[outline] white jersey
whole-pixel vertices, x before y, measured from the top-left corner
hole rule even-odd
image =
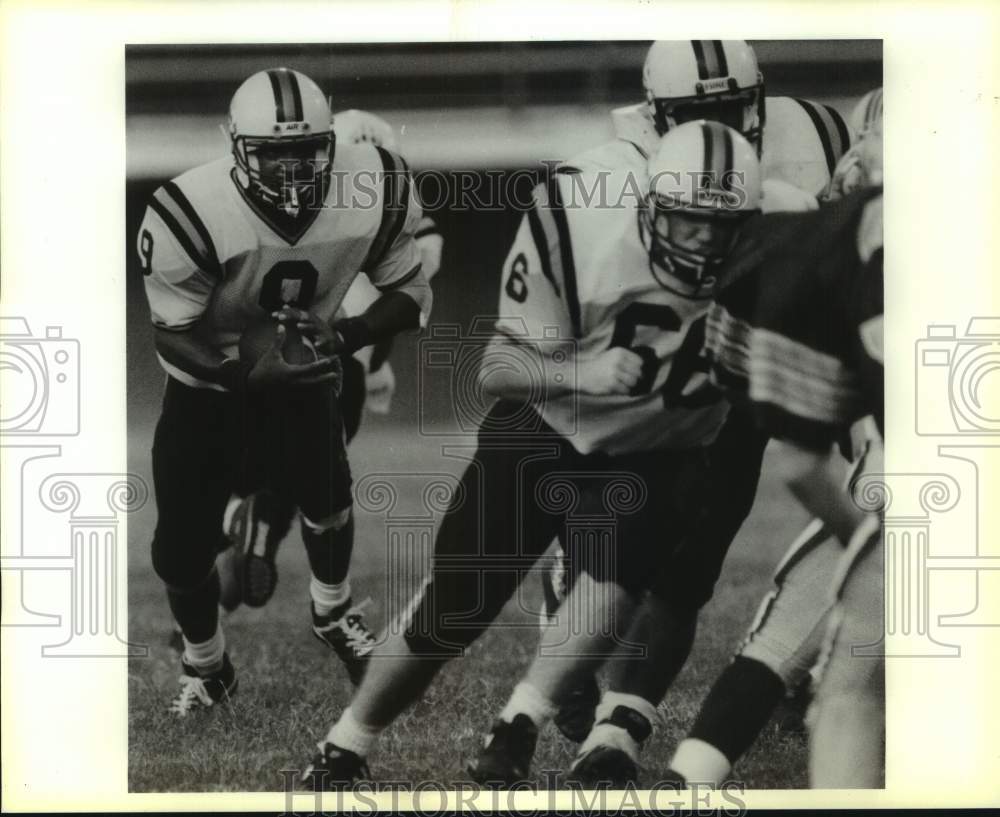
[[[497,329],[509,342],[538,343],[542,350],[556,338],[575,339],[578,359],[591,358],[616,345],[633,349],[646,360],[643,382],[633,396],[593,396],[577,393],[545,400],[535,406],[542,419],[583,453],[602,451],[613,455],[654,449],[684,449],[708,445],[715,437],[729,410],[721,395],[709,386],[698,362],[704,318],[710,303],[709,297],[689,298],[661,285],[653,274],[640,232],[636,198],[626,193],[620,196],[621,206],[572,206],[580,184],[593,185],[595,176],[589,172],[575,173],[557,173],[533,192],[534,205],[524,217],[503,268]],[[607,188],[616,194],[629,188],[628,171],[619,170],[607,177]]]
[[[238,341],[244,329],[286,304],[312,311],[323,320],[331,321],[359,270],[364,270],[378,289],[408,292],[427,314],[430,307],[430,292],[423,275],[414,235],[422,215],[407,166],[399,156],[369,145],[338,145],[334,157],[330,185],[322,207],[309,207],[297,218],[259,207],[235,178],[233,160],[228,157],[194,168],[155,191],[139,231],[138,248],[154,325],[164,330],[185,331],[198,324],[201,337],[223,355],[238,358]],[[160,358],[165,371],[190,386],[218,389],[223,387],[195,377]]]
[[[763,180],[783,182],[816,197],[825,189],[841,156],[849,149],[854,136],[844,118],[832,107],[802,99],[787,97],[768,97],[766,101],[766,116],[761,163]],[[612,110],[611,116],[616,138],[612,141],[588,150],[565,163],[568,168],[584,170],[631,170],[643,189],[648,182],[647,161],[655,152],[660,140],[645,102]]]

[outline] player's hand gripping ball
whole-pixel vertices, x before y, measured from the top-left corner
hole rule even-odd
[[[241,336],[239,345],[240,359],[255,365],[274,344],[278,339],[277,334],[278,322],[272,318],[266,318],[249,326]],[[315,362],[319,356],[312,343],[293,326],[285,324],[286,337],[280,347],[281,357],[289,364],[299,365]]]
[[[327,385],[339,392],[342,379],[342,368],[338,357],[331,358],[320,355],[311,341],[293,325],[280,323],[272,318],[268,317],[247,327],[240,339],[239,347],[240,359],[254,365],[248,377],[248,388],[252,391],[263,391],[276,388]]]

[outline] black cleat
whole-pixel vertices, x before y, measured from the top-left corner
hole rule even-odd
[[[300,778],[300,784],[307,789],[315,791],[332,791],[345,790],[357,782],[371,779],[370,771],[364,758],[350,751],[341,748],[329,742],[318,745],[319,750]]]
[[[564,697],[554,718],[555,725],[566,738],[579,744],[587,737],[594,725],[596,708],[600,701],[601,691],[595,677],[591,674],[581,685],[573,689]]]
[[[238,684],[233,667],[227,654],[223,654],[223,669],[210,675],[202,675],[181,656],[181,661],[184,674],[179,679],[181,690],[172,702],[169,711],[179,717],[184,717],[197,708],[210,708],[217,703],[227,703],[237,690]]]
[[[289,531],[294,509],[272,492],[264,490],[252,494],[242,500],[229,521],[225,532],[236,551],[237,563],[242,565],[242,602],[252,607],[262,607],[270,600],[275,590],[278,578],[275,561],[278,547]]]
[[[604,745],[599,745],[575,758],[567,776],[568,781],[584,789],[600,789],[621,790],[638,782],[638,766],[626,752],[618,748]]]
[[[318,615],[311,603],[312,629],[316,638],[334,651],[345,665],[352,684],[356,686],[360,683],[372,651],[376,643],[375,636],[365,623],[361,612],[368,600],[352,608],[349,600],[324,616]]]
[[[499,720],[495,723],[477,759],[468,765],[467,770],[474,781],[484,786],[509,786],[528,778],[538,736],[538,729],[527,715],[519,714],[510,722]]]

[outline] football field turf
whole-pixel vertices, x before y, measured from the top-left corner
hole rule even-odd
[[[129,668],[129,788],[134,791],[281,791],[281,769],[300,768],[309,761],[317,742],[348,703],[352,691],[343,667],[310,633],[308,570],[297,527],[284,543],[278,557],[280,579],[275,596],[264,609],[240,608],[225,620],[226,641],[241,684],[232,704],[178,719],[167,712],[180,674],[178,657],[168,644],[172,624],[162,585],[150,566],[149,543],[155,518],[153,502],[129,518],[129,628],[131,641],[149,645],[149,657],[131,660]],[[467,781],[463,770],[537,649],[538,636],[529,610],[537,610],[541,600],[537,576],[528,577],[521,604],[508,604],[498,627],[481,637],[463,658],[448,664],[419,704],[403,715],[383,736],[369,759],[376,781]],[[776,487],[767,461],[755,508],[734,544],[712,601],[703,609],[692,658],[660,706],[666,722],[645,745],[640,784],[652,786],[666,768],[673,749],[689,727],[706,692],[742,638],[783,551],[808,520],[791,498]],[[422,437],[414,430],[368,425],[349,448],[355,483],[370,474],[457,471],[458,463],[440,456],[440,441]],[[355,602],[371,596],[367,616],[376,629],[405,603],[408,590],[400,589],[394,602],[386,601],[386,529],[384,517],[358,509],[352,576]],[[738,765],[733,776],[748,788],[799,788],[807,786],[805,738],[778,730],[772,721],[748,756]],[[576,748],[550,726],[540,735],[534,768],[541,784],[544,771],[566,771]],[[153,430],[144,417],[130,435],[130,468],[151,483],[148,452]],[[417,493],[421,479],[401,480],[401,491]]]

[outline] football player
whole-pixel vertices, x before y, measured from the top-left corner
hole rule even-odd
[[[432,302],[413,235],[422,213],[405,162],[387,149],[336,143],[326,97],[312,80],[296,71],[278,67],[251,75],[232,96],[228,125],[232,155],[190,170],[155,191],[139,231],[137,246],[153,321],[157,354],[168,378],[152,452],[158,515],[152,546],[153,567],[166,585],[170,608],[184,635],[181,689],[171,708],[178,715],[228,699],[237,685],[218,621],[219,581],[214,559],[232,489],[244,496],[264,487],[299,509],[301,533],[312,573],[310,588],[313,632],[341,656],[352,678],[359,678],[372,637],[352,604],[348,571],[353,538],[350,473],[343,444],[343,423],[333,383],[340,378],[335,358],[421,324]],[[383,294],[363,315],[334,321],[336,311],[358,270],[364,270]],[[246,329],[272,319],[278,322],[273,344],[254,362],[239,358],[239,341]],[[291,324],[310,340],[320,356],[314,363],[292,365],[281,354]]]
[[[571,560],[584,563],[584,572],[564,605],[592,620],[626,621],[654,571],[682,569],[689,579],[671,602],[695,610],[710,597],[724,551],[743,516],[721,516],[705,502],[718,482],[752,497],[764,445],[753,447],[741,472],[715,459],[712,446],[729,409],[698,368],[697,350],[720,256],[728,250],[742,222],[760,207],[759,163],[754,148],[734,131],[718,123],[697,122],[678,127],[664,139],[659,193],[647,201],[640,192],[626,206],[568,206],[574,183],[589,172],[556,174],[534,191],[534,205],[524,217],[503,269],[498,333],[484,356],[480,378],[483,389],[501,396],[481,425],[478,447],[437,533],[433,573],[397,631],[376,647],[366,675],[350,706],[328,733],[304,778],[306,785],[331,789],[368,775],[365,758],[380,733],[420,695],[446,660],[457,655],[489,626],[571,514],[614,520],[617,544],[594,549],[586,536],[567,541]],[[562,658],[517,687],[490,738],[504,765],[500,780],[525,775],[540,724],[553,714],[561,692],[593,669],[607,651],[608,629],[583,626],[563,641],[556,633],[544,645]],[[674,549],[687,530],[703,523],[732,528],[713,540],[720,548]],[[609,199],[635,182],[625,170],[608,179]],[[497,767],[478,764],[476,777],[492,780]]]
[[[833,627],[831,654],[821,685],[812,740],[811,774],[813,785],[824,787],[877,787],[882,767],[883,669],[878,657],[851,656],[851,646],[874,645],[881,639],[881,558],[878,520],[863,512],[839,485],[843,468],[831,453],[831,443],[859,416],[870,413],[877,428],[870,451],[856,472],[878,472],[881,458],[882,407],[881,316],[882,312],[881,123],[878,116],[857,146],[858,189],[811,217],[792,218],[761,226],[762,246],[745,268],[733,267],[710,317],[707,342],[716,378],[748,396],[764,428],[781,440],[782,477],[802,503],[817,516],[811,532],[785,559],[787,571],[776,593],[762,607],[762,622],[755,628],[745,649],[715,684],[689,737],[681,744],[670,766],[681,782],[719,783],[762,726],[790,674],[804,674],[816,659],[825,628]],[[829,547],[831,534],[839,544],[839,553]],[[824,591],[834,581],[834,596]]]
[[[821,520],[815,518],[791,546],[774,573],[774,588],[765,598],[740,650],[711,688],[688,735],[679,745],[669,767],[679,783],[690,781],[717,786],[725,780],[735,762],[750,747],[783,697],[808,688],[824,639],[833,602],[827,591],[843,558],[843,545]],[[881,88],[864,95],[850,117],[862,139],[840,160],[825,200],[837,199],[869,183],[869,170],[861,160],[868,150],[867,136],[874,128],[881,129]],[[881,455],[881,439],[871,417],[852,425],[850,450],[855,463],[849,485]],[[724,338],[740,334],[723,302],[712,309],[709,320],[710,354],[729,362]]]
[[[273,595],[277,582],[276,556],[280,544],[290,530],[295,508],[271,491],[260,490],[244,498],[234,494],[227,507],[226,528],[230,535],[216,561],[223,589],[223,609],[230,612],[242,602],[256,608],[265,605]],[[343,371],[339,402],[347,444],[356,436],[365,409],[383,415],[388,413],[395,388],[395,377],[388,359],[393,342],[390,337],[377,343],[340,356]],[[339,144],[367,144],[398,153],[397,141],[390,125],[378,116],[365,111],[350,109],[334,115],[334,131]],[[433,219],[424,214],[414,232],[425,279],[430,282],[440,267],[443,239]],[[361,315],[379,298],[380,292],[366,275],[358,275],[352,282],[337,313],[338,318]],[[179,630],[171,643],[180,643]]]
[[[828,185],[833,168],[851,142],[851,132],[839,113],[827,106],[793,98],[764,98],[763,82],[752,47],[742,41],[661,41],[651,46],[642,75],[648,101],[612,112],[618,139],[569,161],[569,166],[603,168],[626,165],[635,174],[646,173],[640,158],[648,153],[651,140],[691,117],[720,118],[742,132],[762,156],[764,205],[770,211],[815,209],[816,195]],[[672,621],[666,609],[653,610],[655,599],[648,602],[631,638],[647,644],[650,656],[646,662],[627,661],[611,663],[610,691],[604,696],[598,720],[605,721],[582,748],[574,772],[582,781],[607,779],[612,769],[634,768],[639,746],[657,724],[656,707],[667,687],[685,661],[694,631],[694,621]],[[555,721],[566,736],[578,741],[586,737],[594,720],[594,705],[601,695],[595,679],[587,679],[568,696]],[[547,614],[552,615],[562,596],[558,584],[550,579],[543,583]],[[573,579],[558,570],[553,573],[566,587]]]

